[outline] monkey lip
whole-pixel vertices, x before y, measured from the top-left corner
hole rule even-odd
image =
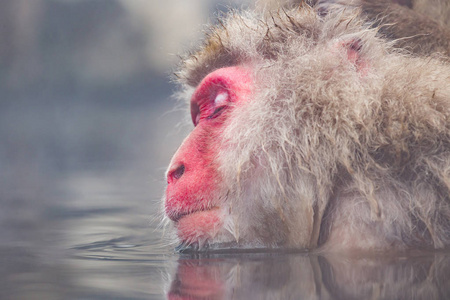
[[[202,212],[206,212],[205,213],[219,209],[218,205],[213,207],[209,208],[204,208],[193,211],[185,212],[180,212],[168,214],[169,217],[173,222],[178,223],[181,219],[191,215],[194,215]]]
[[[191,243],[199,242],[203,243],[204,241],[212,239],[215,237],[222,227],[223,223],[223,216],[221,210],[217,207],[213,207],[207,210],[199,210],[189,214],[185,215],[180,218],[175,222],[175,226],[177,230],[177,234],[180,240],[184,243],[193,244]]]

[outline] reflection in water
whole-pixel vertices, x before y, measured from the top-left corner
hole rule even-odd
[[[171,283],[167,299],[332,299],[450,299],[450,255],[441,253],[408,256],[372,257],[357,257],[325,256],[302,254],[273,254],[268,254],[214,255],[200,259],[189,256],[180,257],[175,277]]]

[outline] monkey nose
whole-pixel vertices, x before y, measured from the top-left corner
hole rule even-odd
[[[174,183],[175,182],[180,178],[182,177],[185,171],[185,167],[184,164],[181,164],[173,168],[168,172],[167,179],[168,184]]]

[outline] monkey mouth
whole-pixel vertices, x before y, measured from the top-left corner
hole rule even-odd
[[[190,214],[194,212],[188,212],[184,213],[180,212],[182,213],[166,213],[170,220],[171,220],[175,223],[178,223],[179,220],[185,216],[189,215]]]
[[[218,206],[214,206],[210,208],[201,208],[197,210],[186,212],[179,212],[168,214],[168,216],[174,223],[178,223],[180,220],[181,219],[187,216],[194,215],[195,215],[202,212],[207,212],[215,210],[220,208]]]
[[[177,223],[183,218],[190,215],[196,214],[200,212],[206,212],[214,210],[220,208],[217,206],[214,206],[210,207],[206,207],[202,208],[202,207],[192,210],[187,211],[172,209],[167,209],[166,207],[166,214],[170,220],[172,220],[175,224]]]

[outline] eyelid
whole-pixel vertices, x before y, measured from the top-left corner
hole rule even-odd
[[[229,93],[225,90],[221,91],[219,91],[216,95],[214,100],[214,104],[216,107],[225,105],[228,101],[229,103]]]

